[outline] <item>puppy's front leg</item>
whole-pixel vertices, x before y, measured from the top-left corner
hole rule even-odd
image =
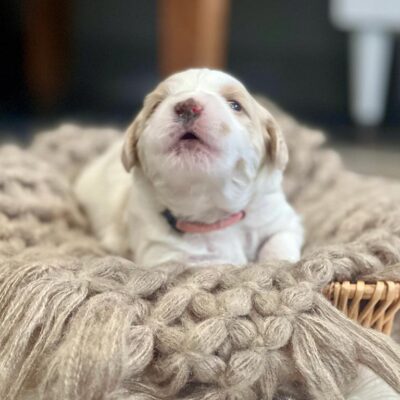
[[[297,233],[289,231],[284,231],[275,234],[268,239],[260,248],[257,259],[258,262],[269,260],[285,260],[295,262],[299,260],[301,252],[302,240],[301,236]]]

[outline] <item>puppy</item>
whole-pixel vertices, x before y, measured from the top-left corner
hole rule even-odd
[[[280,129],[271,114],[256,101],[238,80],[220,71],[205,69],[192,69],[173,75],[161,83],[145,99],[142,109],[127,130],[125,137],[87,167],[75,183],[75,193],[88,214],[94,230],[106,248],[115,253],[131,252],[136,262],[146,267],[172,261],[195,265],[206,265],[210,263],[233,263],[239,265],[249,262],[275,259],[298,260],[303,240],[303,231],[299,217],[288,203],[281,186],[283,172],[288,160],[288,151]]]

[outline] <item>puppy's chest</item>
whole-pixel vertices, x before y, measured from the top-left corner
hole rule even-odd
[[[231,262],[236,264],[245,263],[256,259],[260,239],[258,233],[242,227],[232,227],[232,228],[205,234],[184,234],[181,238],[188,262],[209,261]]]

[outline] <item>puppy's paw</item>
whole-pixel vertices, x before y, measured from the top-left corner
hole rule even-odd
[[[300,259],[301,253],[301,243],[298,238],[289,232],[282,232],[271,237],[268,241],[264,243],[259,252],[257,260],[261,262],[262,261],[273,260],[284,260],[292,262],[296,262]]]
[[[109,251],[113,253],[119,254],[123,254],[126,250],[126,245],[119,235],[117,235],[113,230],[109,230],[101,237],[101,242],[104,248]]]
[[[300,258],[300,251],[298,250],[287,248],[270,248],[266,247],[261,249],[258,256],[258,261],[284,260],[292,262],[297,262]]]

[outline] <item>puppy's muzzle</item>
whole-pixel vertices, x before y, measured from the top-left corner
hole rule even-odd
[[[201,114],[203,110],[203,106],[196,101],[192,98],[179,102],[175,105],[174,109],[175,113],[181,121],[182,120],[185,124],[192,122],[198,118]]]

